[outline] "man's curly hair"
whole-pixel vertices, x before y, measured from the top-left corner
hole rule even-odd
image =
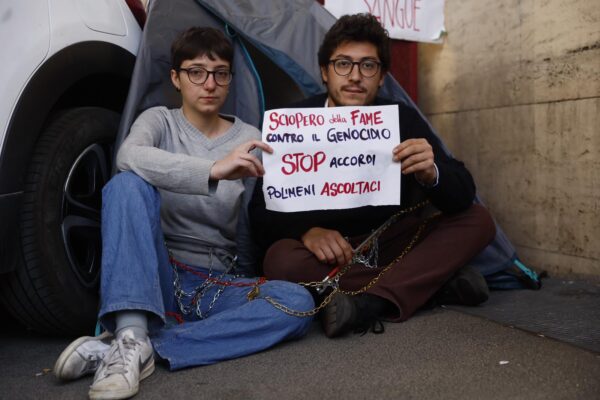
[[[388,33],[374,16],[370,14],[362,13],[361,14],[345,15],[339,18],[326,34],[318,52],[318,59],[320,67],[326,67],[329,63],[330,58],[337,47],[346,42],[369,42],[376,46],[378,55],[381,62],[381,68],[384,73],[389,70],[391,61],[390,52],[390,41]]]

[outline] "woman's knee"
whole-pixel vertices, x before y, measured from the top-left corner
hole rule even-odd
[[[103,187],[103,201],[109,200],[111,201],[118,200],[130,200],[135,197],[153,201],[157,200],[159,195],[157,190],[151,185],[135,173],[128,171],[119,173],[111,178],[107,184]]]
[[[313,297],[307,289],[301,285],[288,282],[281,282],[287,286],[286,292],[286,296],[290,299],[291,306],[298,310],[306,311],[310,310],[315,307],[315,303]]]
[[[140,190],[145,191],[154,189],[151,185],[139,176],[133,172],[129,171],[125,171],[117,174],[111,178],[104,188],[104,191],[113,191],[117,190],[119,191],[123,190],[130,191]]]

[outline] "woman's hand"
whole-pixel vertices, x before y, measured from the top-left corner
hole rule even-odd
[[[225,157],[215,162],[210,171],[210,179],[215,180],[234,180],[246,177],[256,177],[263,176],[265,172],[261,161],[255,156],[250,153],[253,149],[258,148],[268,153],[272,153],[273,149],[267,144],[257,140],[252,140],[239,146],[232,151]]]

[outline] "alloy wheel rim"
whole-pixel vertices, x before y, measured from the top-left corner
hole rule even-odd
[[[100,220],[102,189],[110,178],[110,170],[112,149],[110,145],[95,143],[83,150],[73,163],[64,183],[62,194],[61,230],[63,243],[70,267],[83,285],[89,288],[94,287],[98,281],[101,263],[101,243]]]

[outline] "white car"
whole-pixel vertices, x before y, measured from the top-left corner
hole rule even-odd
[[[93,330],[97,308],[101,244],[99,227],[102,187],[110,176],[114,142],[137,52],[145,13],[140,0],[2,0],[0,4],[0,36],[2,60],[0,64],[0,228],[0,298],[5,308],[28,327],[44,333],[59,334],[76,334]]]

